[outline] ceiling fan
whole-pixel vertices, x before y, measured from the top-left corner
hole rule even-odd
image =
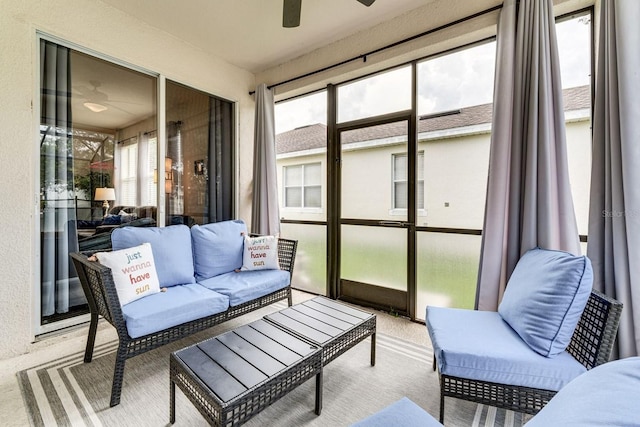
[[[86,86],[75,86],[76,93],[83,102],[83,106],[92,111],[98,113],[106,110],[110,107],[119,110],[128,114],[132,114],[132,113],[114,104],[115,103],[136,104],[138,103],[119,100],[111,100],[108,95],[98,89],[101,85],[101,82],[96,80],[90,80],[89,82],[92,87],[90,88]]]
[[[301,5],[302,0],[283,0],[283,27],[288,28],[298,27],[300,25]],[[376,0],[356,0],[364,5],[368,7],[372,5]]]

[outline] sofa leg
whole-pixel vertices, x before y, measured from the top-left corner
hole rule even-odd
[[[436,359],[434,354],[433,359],[432,365],[433,371],[436,371]]]
[[[110,404],[110,407],[113,407],[119,404],[121,395],[126,357],[126,350],[121,344],[118,349],[116,356],[114,371]]]
[[[97,332],[98,318],[98,314],[91,313],[91,317],[88,337],[85,352],[84,358],[84,362],[87,363],[91,362],[92,360],[93,351]]]
[[[444,394],[441,390],[440,397],[440,407],[439,422],[442,424],[444,424]]]
[[[290,308],[293,304],[292,299],[292,292],[291,288],[289,288],[288,293],[288,305]]]

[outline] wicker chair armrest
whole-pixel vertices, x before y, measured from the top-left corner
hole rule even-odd
[[[622,303],[595,290],[592,290],[584,311],[577,325],[567,350],[573,357],[589,369],[609,361],[616,337],[623,305]]]
[[[278,253],[280,268],[283,270],[288,270],[292,278],[294,267],[298,241],[290,239],[282,238],[278,238]]]
[[[112,274],[111,269],[101,264],[97,261],[89,260],[94,252],[75,252],[70,254],[89,305],[91,313],[99,315],[103,317],[116,328],[119,334],[122,332],[126,333],[126,327],[115,285]]]

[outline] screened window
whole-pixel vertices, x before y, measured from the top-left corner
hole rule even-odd
[[[565,125],[569,176],[571,185],[573,202],[579,234],[587,236],[589,212],[591,159],[591,71],[591,14],[584,14],[557,21],[556,27],[561,77],[563,89],[563,101],[565,112]]]
[[[483,225],[491,133],[493,86],[496,51],[496,42],[488,42],[424,59],[417,64],[418,106],[418,149],[426,152],[424,173],[425,190],[424,211],[418,214],[417,224],[424,226],[450,228],[481,229]]]
[[[285,202],[284,206],[288,208],[321,208],[321,163],[308,164],[292,166],[288,166],[284,168],[284,198]]]
[[[405,66],[361,79],[338,87],[337,95],[338,99],[338,123],[411,109],[411,66]]]
[[[408,170],[408,157],[406,153],[393,155],[393,209],[408,209],[407,193],[408,181],[407,182]],[[418,175],[416,183],[416,203],[417,209],[424,209],[424,151],[418,153],[417,165]]]

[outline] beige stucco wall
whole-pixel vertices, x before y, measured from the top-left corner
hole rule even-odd
[[[569,177],[571,185],[574,207],[579,234],[584,235],[588,234],[589,201],[590,195],[591,165],[591,122],[588,118],[568,121],[566,125],[567,157],[568,157]],[[590,114],[585,111],[584,114]]]
[[[239,152],[238,216],[250,220],[250,184],[252,171],[253,99],[247,92],[256,86],[253,74],[210,56],[160,30],[151,27],[99,1],[93,0],[20,1],[0,0],[0,126],[0,181],[2,201],[0,205],[0,255],[4,261],[0,264],[0,284],[2,291],[0,302],[0,359],[28,352],[37,321],[34,308],[37,274],[39,267],[36,227],[37,199],[35,191],[38,171],[36,106],[38,101],[36,94],[38,76],[36,31],[41,31],[76,45],[163,75],[167,78],[235,102],[237,118],[236,127]]]

